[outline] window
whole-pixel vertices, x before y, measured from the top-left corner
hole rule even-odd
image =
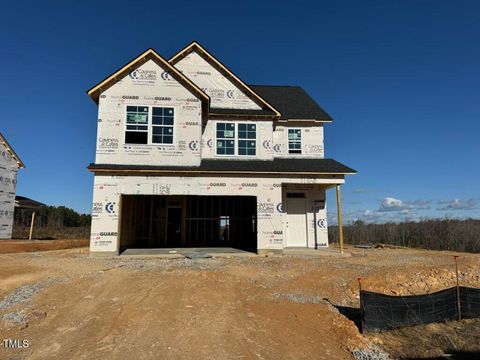
[[[173,144],[173,136],[174,114],[174,108],[152,107],[152,143],[159,144]]]
[[[173,144],[174,122],[174,118],[175,112],[174,108],[168,107],[153,107],[151,108],[143,106],[127,106],[127,116],[125,138],[125,144]],[[150,135],[151,137],[151,142],[148,141]],[[150,119],[150,113],[151,115],[151,122]]]
[[[256,125],[249,123],[216,123],[216,154],[220,155],[256,156]]]
[[[132,144],[148,144],[148,117],[149,111],[148,107],[138,106],[127,106],[127,123],[126,128],[125,143]]]
[[[235,123],[217,123],[216,128],[216,132],[217,154],[222,155],[234,155],[235,151]]]
[[[256,155],[256,124],[246,124],[238,123],[238,139],[239,137],[238,146],[238,155],[252,155],[252,156]]]
[[[288,150],[289,154],[301,154],[301,129],[288,129]]]

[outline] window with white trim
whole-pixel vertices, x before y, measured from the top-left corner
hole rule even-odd
[[[242,155],[255,156],[256,154],[256,124],[238,123],[238,155]]]
[[[235,123],[216,123],[216,153],[219,155],[235,155]]]
[[[167,107],[152,107],[152,143],[157,144],[173,144],[173,137],[174,115],[174,109]]]
[[[149,108],[142,106],[127,106],[126,127],[125,139],[125,143],[130,144],[148,144],[148,122]]]
[[[216,154],[221,155],[256,156],[256,124],[250,123],[226,123],[220,122],[216,124]]]
[[[137,106],[127,106],[126,111],[126,119],[125,142],[127,144],[168,144],[173,144],[174,126],[175,109],[171,107],[159,107]]]
[[[291,154],[301,154],[301,129],[296,128],[294,129],[288,129],[288,153]]]

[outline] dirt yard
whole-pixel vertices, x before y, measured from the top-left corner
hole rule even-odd
[[[89,245],[89,239],[74,239],[58,240],[54,240],[0,240],[0,254],[10,253],[25,252],[47,251],[52,250],[66,249],[73,248],[84,247]]]
[[[0,359],[282,359],[386,359],[386,351],[394,357],[440,356],[444,351],[480,351],[479,331],[480,321],[473,320],[405,329],[379,334],[360,334],[355,324],[340,313],[335,306],[358,307],[358,292],[357,277],[362,276],[364,289],[391,294],[419,294],[455,285],[453,253],[402,249],[347,249],[353,256],[345,258],[327,256],[313,257],[289,257],[285,256],[197,259],[108,259],[90,258],[86,248],[45,252],[8,254],[0,254],[0,339],[28,340],[28,348],[6,350],[0,342]],[[462,254],[459,260],[462,285],[480,287],[480,255]],[[438,333],[447,334],[443,341]]]

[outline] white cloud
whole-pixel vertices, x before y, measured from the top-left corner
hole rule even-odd
[[[416,214],[412,213],[409,209],[402,212],[385,212],[367,209],[364,210],[348,211],[343,212],[343,222],[347,225],[359,220],[363,221],[367,223],[376,223],[399,222],[418,218]],[[337,225],[337,215],[333,212],[329,212],[328,215],[330,225]]]
[[[422,212],[422,210],[432,209],[432,200],[423,200],[405,201],[392,197],[385,197],[380,203],[378,209],[361,209],[350,211],[344,211],[343,216],[345,226],[359,220],[369,223],[375,223],[379,224],[392,222],[395,223],[407,221],[420,221],[427,218]],[[477,199],[472,198],[470,199],[457,199],[438,201],[436,209],[441,211],[449,210],[453,211],[460,210],[468,211],[469,210],[477,210],[480,203]],[[329,225],[337,225],[337,216],[336,212],[328,212]],[[436,218],[431,213],[430,217]]]
[[[416,212],[419,210],[430,209],[431,200],[425,200],[403,201],[393,197],[387,197],[380,201],[380,204],[378,210],[365,209],[350,211],[344,211],[343,217],[345,224],[352,223],[359,220],[369,223],[384,223],[391,222],[414,221],[419,221],[422,217]],[[336,213],[328,213],[329,223],[333,225],[337,223]]]
[[[391,197],[386,197],[381,201],[380,207],[378,211],[383,212],[399,212],[407,210],[415,210],[430,209],[431,201],[427,200],[404,201]]]
[[[391,197],[387,197],[382,200],[379,210],[381,212],[395,211],[399,211],[412,208],[410,205],[402,201],[402,200]]]
[[[407,202],[407,204],[411,205],[413,209],[419,210],[426,209],[430,209],[432,201],[430,200],[416,200],[412,202]]]
[[[457,199],[447,200],[437,202],[439,203],[437,204],[442,205],[436,209],[439,210],[473,210],[477,208],[477,201],[472,198],[467,200]]]

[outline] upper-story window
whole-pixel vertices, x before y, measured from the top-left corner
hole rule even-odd
[[[217,123],[216,128],[216,141],[217,145],[216,147],[218,155],[234,155],[235,151],[235,124],[231,123]]]
[[[127,106],[126,114],[127,114],[125,138],[125,143],[130,144],[173,144],[174,124],[174,108],[164,107]]]
[[[238,155],[249,155],[253,156],[256,155],[256,125],[254,124],[238,123],[238,139],[239,137],[238,146]]]
[[[169,144],[173,144],[173,136],[174,114],[174,109],[165,107],[153,107],[152,114],[152,143]]]
[[[301,129],[296,128],[298,129],[288,129],[288,153],[291,154],[301,154]]]
[[[256,156],[256,125],[249,123],[216,123],[216,154],[220,155]]]
[[[141,106],[127,106],[127,117],[126,124],[125,143],[134,144],[148,144],[148,128],[149,108]]]

